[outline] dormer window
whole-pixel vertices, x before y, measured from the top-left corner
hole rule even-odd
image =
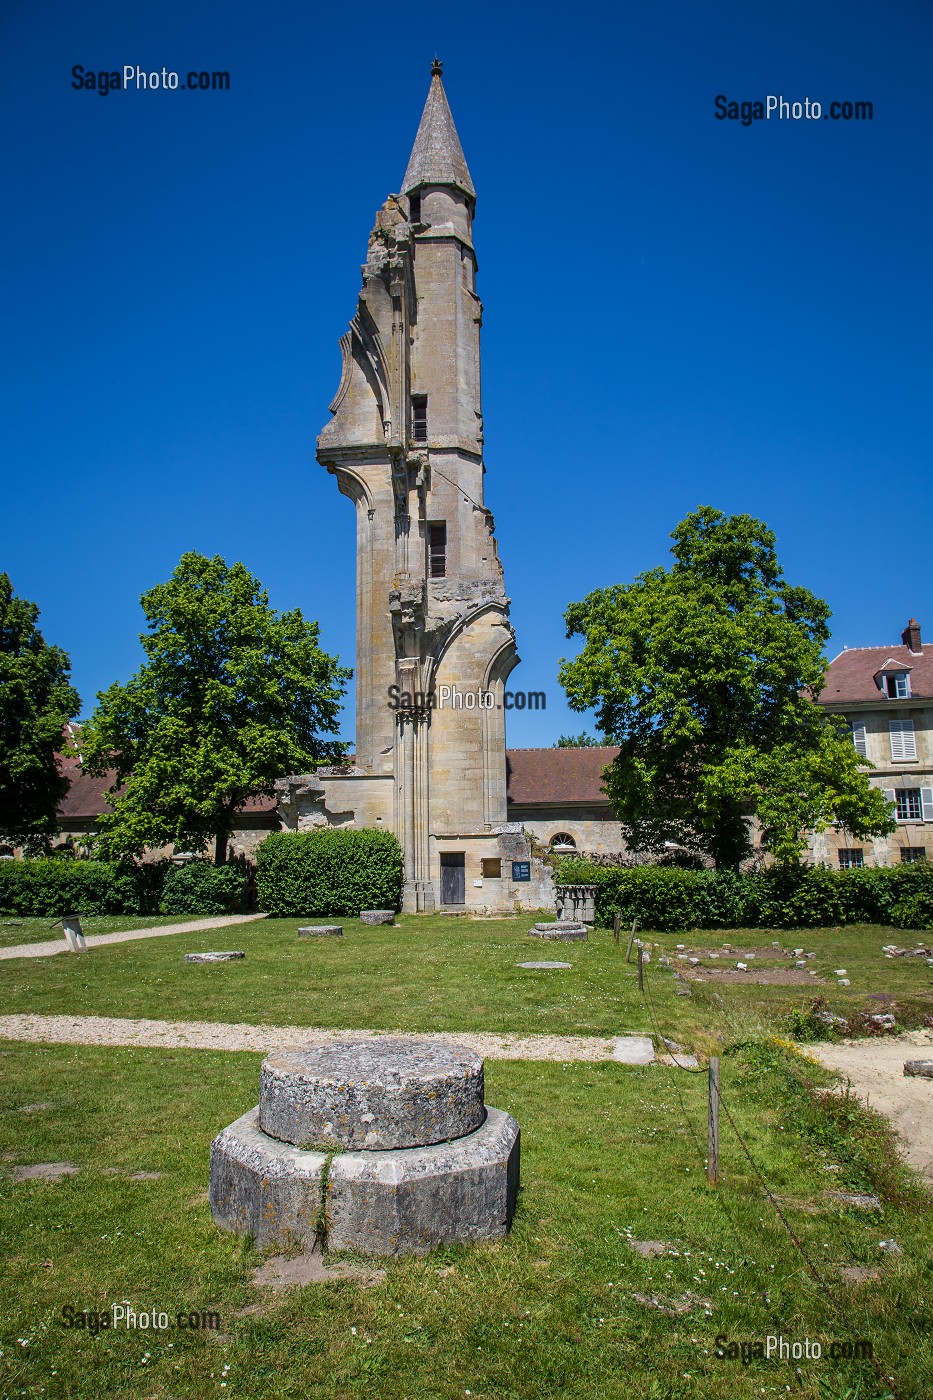
[[[887,671],[880,674],[880,685],[883,692],[891,699],[905,699],[910,698],[910,673],[906,671]]]
[[[908,700],[911,695],[911,676],[908,671],[888,671],[884,678],[884,692],[892,700]]]
[[[409,195],[409,222],[416,224],[420,224],[422,220],[421,211],[421,195],[418,193]]]

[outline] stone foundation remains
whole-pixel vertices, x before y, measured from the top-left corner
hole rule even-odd
[[[421,1253],[447,1243],[502,1237],[510,1227],[519,1181],[519,1126],[508,1114],[484,1105],[483,1060],[470,1050],[436,1041],[376,1038],[269,1055],[261,1067],[260,1104],[221,1132],[211,1145],[210,1202],[216,1223],[239,1234],[251,1234],[257,1246],[313,1245],[319,1237],[329,1249],[355,1249],[367,1254]]]

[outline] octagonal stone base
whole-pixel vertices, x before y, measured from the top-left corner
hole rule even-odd
[[[332,1158],[325,1188],[325,1246],[331,1249],[353,1249],[376,1256],[421,1253],[447,1243],[500,1238],[508,1231],[514,1212],[519,1179],[520,1132],[516,1121],[500,1110],[487,1107],[485,1120],[478,1129],[456,1140],[429,1147],[340,1153]],[[211,1146],[210,1201],[216,1223],[239,1234],[252,1234],[256,1245],[313,1244],[321,1219],[322,1181],[326,1155],[293,1147],[268,1136],[259,1128],[257,1107],[221,1132]]]
[[[321,1209],[321,1178],[327,1159],[324,1153],[303,1150],[269,1137],[259,1127],[258,1105],[223,1130],[211,1143],[209,1200],[216,1223],[241,1235],[251,1234],[257,1247],[273,1243],[284,1245],[296,1243],[312,1245],[318,1231]]]
[[[389,1255],[426,1252],[443,1244],[500,1238],[507,1233],[514,1213],[519,1179],[520,1135],[518,1123],[502,1110],[487,1107],[485,1122],[477,1130],[457,1140],[428,1147],[372,1152],[347,1152],[332,1158],[327,1189],[328,1248],[354,1249],[366,1254]]]

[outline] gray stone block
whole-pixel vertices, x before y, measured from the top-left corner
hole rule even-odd
[[[369,925],[390,925],[394,924],[395,918],[395,912],[391,910],[368,910],[360,912],[360,919],[362,923]]]
[[[654,1045],[651,1036],[630,1035],[616,1038],[613,1049],[613,1059],[621,1063],[633,1065],[646,1065],[652,1063],[655,1059]]]
[[[328,936],[343,936],[343,927],[338,925],[321,924],[321,925],[302,926],[298,928],[297,933],[299,938],[323,937]]]
[[[344,1153],[332,1159],[327,1188],[327,1237],[329,1249],[355,1249],[367,1254],[388,1255],[424,1252],[444,1244],[502,1237],[508,1231],[514,1212],[519,1179],[520,1132],[517,1122],[501,1110],[487,1108],[485,1122],[474,1132],[454,1142],[393,1151]]]
[[[903,1075],[913,1077],[924,1077],[933,1079],[933,1060],[929,1059],[915,1059],[904,1062]]]
[[[272,1139],[260,1131],[258,1106],[224,1129],[212,1142],[210,1153],[210,1204],[216,1223],[241,1235],[251,1234],[258,1248],[267,1245],[314,1244],[321,1207],[321,1176],[326,1160],[325,1154],[299,1149]]]
[[[303,1051],[274,1052],[263,1061],[260,1078],[260,1126],[273,1137],[292,1144],[384,1150],[429,1145],[470,1134],[484,1121],[484,1074],[482,1058],[471,1050],[432,1040],[406,1040],[388,1037],[336,1043]]]
[[[552,939],[566,941],[588,940],[588,926],[579,922],[559,921],[537,923],[529,932],[529,936],[544,939]]]
[[[184,960],[189,963],[213,963],[244,959],[246,955],[244,951],[213,951],[209,952],[184,954]]]

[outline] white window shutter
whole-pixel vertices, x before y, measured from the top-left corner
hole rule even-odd
[[[886,788],[881,790],[885,800],[890,806],[895,807],[896,805],[896,793],[894,789]]]
[[[933,821],[933,787],[921,787],[921,795],[922,821]]]
[[[867,744],[866,725],[864,720],[862,721],[852,721],[851,728],[853,744],[856,751],[860,756],[867,757]]]
[[[917,755],[913,720],[889,720],[889,729],[891,757],[893,761],[915,759]]]

